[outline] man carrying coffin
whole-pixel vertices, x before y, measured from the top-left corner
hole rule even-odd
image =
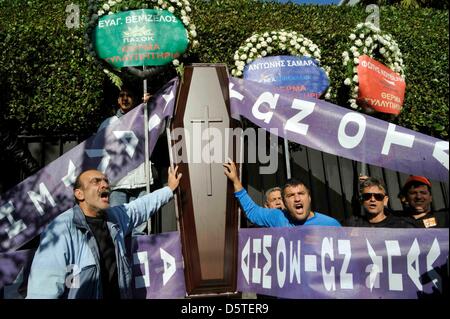
[[[85,299],[123,299],[132,297],[131,280],[131,263],[125,251],[125,236],[131,233],[133,229],[144,222],[156,211],[173,197],[173,192],[178,186],[182,174],[177,174],[178,166],[173,170],[169,167],[168,180],[168,186],[141,197],[131,202],[110,208],[110,195],[111,191],[108,179],[102,172],[94,169],[86,170],[79,174],[74,185],[74,195],[77,205],[58,216],[47,227],[41,237],[40,245],[34,257],[29,278],[27,299],[50,299],[59,298],[76,299],[80,298]]]
[[[235,195],[247,217],[251,222],[259,226],[266,227],[292,227],[304,225],[307,226],[341,226],[339,222],[335,219],[326,215],[317,212],[311,211],[311,198],[309,189],[302,182],[291,179],[287,181],[282,190],[282,196],[286,209],[280,209],[264,208],[257,205],[250,197],[242,185],[237,174],[235,163],[231,161],[228,163],[223,164],[225,174],[233,183]]]

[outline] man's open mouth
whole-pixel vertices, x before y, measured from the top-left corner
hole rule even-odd
[[[109,190],[105,190],[101,192],[100,193],[100,197],[105,200],[109,200],[110,191]]]

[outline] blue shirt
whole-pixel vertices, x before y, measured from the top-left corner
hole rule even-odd
[[[240,204],[248,219],[254,224],[264,227],[292,227],[304,225],[305,226],[341,226],[339,222],[335,219],[326,215],[314,211],[314,216],[304,221],[298,221],[291,218],[288,211],[279,209],[265,208],[258,206],[250,197],[245,189],[243,189],[235,193],[235,197],[239,200]]]

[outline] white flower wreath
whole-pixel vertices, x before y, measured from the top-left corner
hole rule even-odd
[[[188,39],[191,48],[195,48],[199,46],[198,40],[196,40],[197,36],[196,27],[191,21],[189,14],[192,10],[188,0],[140,0],[136,1],[133,1],[133,7],[146,9],[148,8],[152,8],[156,10],[166,10],[178,17],[186,27]],[[106,14],[110,15],[121,11],[125,11],[130,9],[126,0],[108,0],[99,6],[100,9],[97,12],[98,18]],[[175,58],[172,62],[175,67],[179,67],[180,61]]]
[[[404,79],[405,77],[402,54],[397,43],[390,34],[383,32],[371,23],[367,22],[358,24],[349,37],[354,42],[348,51],[344,51],[342,55],[343,59],[343,65],[346,66],[346,77],[344,81],[345,85],[350,86],[350,97],[348,101],[353,109],[358,109],[357,99],[359,90],[359,81],[357,73],[357,67],[359,63],[359,56],[366,55],[375,59],[384,64],[392,70],[397,73]]]
[[[242,76],[245,65],[251,63],[253,60],[279,53],[286,52],[294,56],[305,56],[314,58],[320,66],[321,53],[319,47],[309,39],[300,34],[295,31],[290,31],[281,30],[275,31],[265,32],[261,34],[256,33],[245,40],[245,44],[238,48],[234,55],[234,66],[231,72],[233,76],[240,77]],[[325,95],[326,99],[330,99],[331,85]],[[330,67],[323,67],[323,68],[329,78]]]

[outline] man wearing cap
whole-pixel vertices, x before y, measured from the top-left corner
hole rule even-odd
[[[404,208],[405,220],[417,228],[442,228],[449,227],[449,223],[448,212],[443,210],[437,211],[432,211],[431,206],[432,199],[431,190],[432,184],[428,179],[422,176],[415,176],[411,175],[405,183],[400,193],[401,195],[405,197],[405,206]]]

